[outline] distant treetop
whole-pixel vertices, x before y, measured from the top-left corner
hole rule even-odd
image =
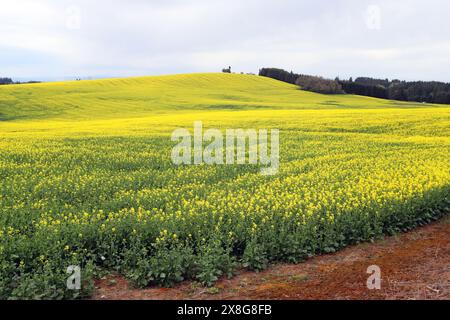
[[[13,84],[13,82],[11,78],[0,78],[0,85],[11,84]]]
[[[446,83],[434,81],[427,82],[421,81],[410,82],[397,80],[381,79],[376,79],[368,77],[351,78],[348,80],[341,80],[337,78],[334,80],[325,79],[321,77],[297,74],[278,68],[264,68],[260,70],[259,75],[271,78],[285,82],[298,85],[304,90],[322,93],[343,93],[374,97],[394,100],[432,103],[443,104],[450,104],[450,83]]]

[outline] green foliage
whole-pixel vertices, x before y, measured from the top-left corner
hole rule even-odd
[[[232,257],[229,250],[224,249],[220,241],[211,241],[211,242],[203,244],[199,246],[199,254],[195,260],[195,266],[196,270],[195,275],[196,280],[207,286],[213,286],[216,281],[223,275],[230,277],[232,276],[235,265],[234,257]]]
[[[247,244],[247,245],[242,258],[243,266],[250,270],[259,271],[266,269],[267,265],[268,265],[268,261],[265,250],[263,245],[259,244],[254,240]]]

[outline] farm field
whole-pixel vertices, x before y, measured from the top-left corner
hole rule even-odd
[[[409,230],[442,217],[449,213],[450,106],[398,102],[351,95],[323,95],[302,91],[295,86],[258,76],[225,74],[192,74],[168,76],[5,86],[0,87],[0,298],[82,298],[92,294],[93,279],[109,271],[119,272],[140,288],[153,285],[170,286],[184,280],[193,280],[205,285],[213,285],[220,277],[231,276],[238,266],[258,271],[277,261],[297,263],[315,255],[334,252],[350,245]],[[255,165],[198,166],[174,166],[171,160],[171,133],[178,128],[192,129],[195,121],[202,121],[206,128],[280,129],[280,172],[273,176],[263,176]],[[83,284],[81,292],[66,289],[68,266],[81,266]]]

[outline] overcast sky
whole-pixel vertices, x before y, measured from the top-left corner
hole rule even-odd
[[[0,75],[22,80],[28,79],[47,80],[96,77],[148,75],[197,72],[216,72],[229,65],[237,72],[257,72],[262,67],[279,67],[297,72],[332,77],[368,76],[412,80],[438,80],[450,82],[450,2],[446,0],[315,0],[137,0],[0,0]]]

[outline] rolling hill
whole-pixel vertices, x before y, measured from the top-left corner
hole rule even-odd
[[[188,74],[179,75],[83,81],[0,86],[0,120],[52,119],[67,120],[84,120],[132,117],[154,114],[172,113],[178,111],[273,109],[316,109],[339,108],[375,108],[386,107],[390,108],[421,107],[430,106],[416,103],[405,103],[351,95],[323,95],[299,90],[298,87],[271,79],[257,76],[234,74]]]
[[[448,163],[450,156],[450,106],[406,103],[349,95],[322,95],[303,91],[294,86],[263,77],[229,74],[194,74],[167,76],[4,86],[0,86],[0,299],[37,297],[47,299],[87,297],[92,293],[92,280],[99,272],[118,271],[140,287],[151,285],[169,286],[184,280],[192,280],[212,286],[219,277],[232,274],[237,265],[253,270],[265,269],[271,262],[300,262],[312,256],[336,251],[350,245],[405,231],[447,215],[450,202],[450,175]],[[260,165],[175,165],[170,157],[175,143],[170,139],[174,129],[184,128],[191,130],[195,121],[202,121],[205,128],[280,129],[280,171],[273,176],[260,175]],[[80,292],[66,288],[67,266],[80,266],[85,284]]]

